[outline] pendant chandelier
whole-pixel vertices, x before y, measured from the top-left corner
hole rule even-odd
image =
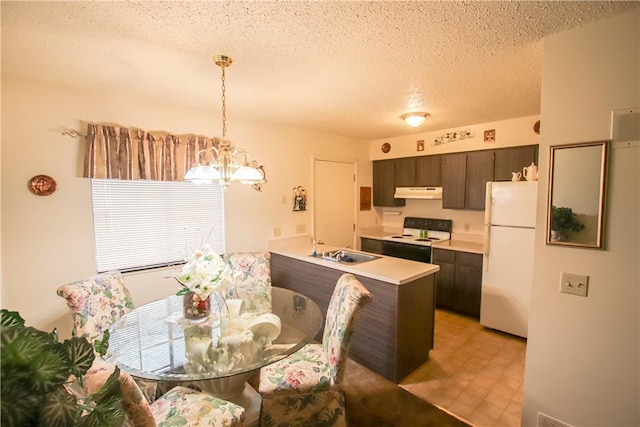
[[[266,182],[264,168],[251,159],[249,153],[242,149],[231,145],[226,134],[226,123],[225,68],[231,65],[232,58],[222,55],[216,55],[213,62],[221,68],[222,108],[222,137],[219,147],[211,147],[198,151],[195,155],[195,164],[185,173],[184,180],[198,184],[203,183],[219,182],[226,191],[231,182],[239,182],[253,185],[256,190],[261,191],[260,185]]]

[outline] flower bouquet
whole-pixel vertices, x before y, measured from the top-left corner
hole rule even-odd
[[[211,309],[211,294],[220,293],[223,289],[226,273],[226,265],[223,259],[217,254],[212,251],[209,245],[204,244],[201,248],[195,251],[189,260],[182,268],[180,272],[172,275],[180,284],[182,288],[175,294],[184,296],[184,314],[185,318],[193,320],[204,320],[209,316]]]

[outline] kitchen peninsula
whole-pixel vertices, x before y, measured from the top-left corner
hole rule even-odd
[[[377,255],[373,260],[355,264],[341,263],[321,258],[321,251],[332,251],[340,248],[323,246],[317,249],[319,257],[312,257],[313,248],[310,240],[288,245],[281,244],[271,248],[271,274],[273,286],[287,288],[307,295],[317,303],[325,316],[329,301],[338,278],[345,273],[353,273],[373,295],[373,301],[363,309],[352,338],[349,357],[388,379],[397,383],[428,360],[429,352],[433,347],[435,296],[434,275],[440,268],[436,265]],[[316,338],[322,340],[322,330]]]

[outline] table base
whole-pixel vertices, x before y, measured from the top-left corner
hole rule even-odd
[[[217,397],[237,404],[241,406],[245,409],[245,424],[249,427],[258,427],[260,423],[261,395],[246,381],[253,375],[253,371],[248,373],[240,374],[231,377],[227,377],[198,381],[192,383],[205,392],[209,393]]]
[[[229,398],[228,400],[241,406],[245,409],[245,423],[247,427],[258,427],[260,424],[260,419],[261,403],[262,399],[261,396],[250,384],[246,383],[243,392],[238,396]]]

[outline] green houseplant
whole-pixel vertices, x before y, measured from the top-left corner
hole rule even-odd
[[[120,385],[118,380],[119,372],[117,368],[105,384],[97,393],[84,397],[79,397],[67,391],[67,386],[76,381],[82,386],[82,378],[91,366],[95,358],[94,348],[85,338],[75,337],[60,343],[56,331],[47,333],[31,327],[27,327],[18,312],[2,309],[0,313],[1,339],[0,355],[1,367],[1,417],[3,426],[120,426],[124,420],[124,411],[122,407]],[[104,341],[100,343],[104,348]]]
[[[575,213],[573,213],[572,209],[568,207],[560,207],[552,206],[551,211],[551,226],[552,234],[556,234],[558,240],[566,239],[567,232],[578,232],[584,229],[584,225],[577,217]]]

